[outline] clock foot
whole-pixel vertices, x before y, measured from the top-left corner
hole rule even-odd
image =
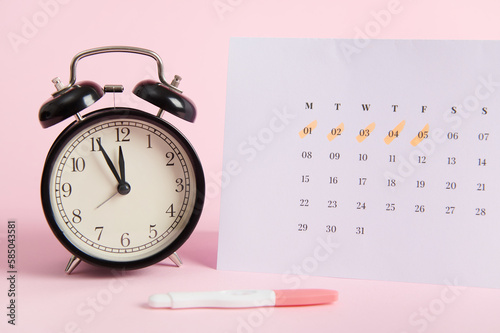
[[[65,271],[67,275],[71,274],[72,272],[78,265],[81,261],[81,259],[73,255],[70,259],[67,265]]]
[[[177,267],[180,267],[182,264],[182,262],[180,258],[175,251],[173,254],[168,257],[173,263],[177,265]]]

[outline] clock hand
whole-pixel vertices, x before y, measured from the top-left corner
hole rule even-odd
[[[94,209],[96,209],[100,208],[102,206],[111,199],[119,193],[118,191],[116,192],[100,204]]]
[[[130,192],[131,188],[130,184],[125,180],[125,165],[122,148],[119,145],[119,163],[120,175],[120,179],[118,187],[118,192],[122,195],[128,194]]]
[[[125,183],[125,166],[123,154],[121,145],[120,147],[119,145],[119,160],[120,178],[122,183]]]
[[[119,183],[121,183],[121,180],[116,169],[113,164],[108,155],[104,149],[100,142],[100,140],[96,140],[101,151],[105,159],[108,166],[111,170],[113,174]]]
[[[108,166],[119,183],[117,189],[118,193],[122,195],[126,195],[130,192],[131,188],[130,184],[126,182],[124,178],[125,172],[125,168],[123,155],[121,145],[119,149],[119,162],[120,172],[123,176],[121,178],[119,174],[108,155],[101,144],[100,140],[96,140]]]

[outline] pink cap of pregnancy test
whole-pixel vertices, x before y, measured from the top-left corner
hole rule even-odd
[[[298,306],[305,305],[324,304],[331,303],[338,300],[338,292],[334,290],[320,289],[298,289],[296,290],[291,289],[287,290],[274,290],[276,297],[275,306]]]

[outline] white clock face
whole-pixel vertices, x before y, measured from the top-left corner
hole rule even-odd
[[[176,134],[150,120],[137,117],[102,117],[100,121],[95,121],[71,135],[71,139],[63,144],[54,158],[48,183],[50,203],[54,221],[67,240],[82,252],[99,260],[119,262],[134,261],[150,257],[162,251],[178,238],[188,223],[195,207],[197,192],[192,152],[187,150]]]

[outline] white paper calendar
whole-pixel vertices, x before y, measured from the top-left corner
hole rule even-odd
[[[286,276],[307,275],[474,286],[500,288],[500,176],[500,43],[493,41],[355,40],[307,39],[267,39],[237,38],[231,40],[229,58],[218,262],[218,269],[280,273]]]

